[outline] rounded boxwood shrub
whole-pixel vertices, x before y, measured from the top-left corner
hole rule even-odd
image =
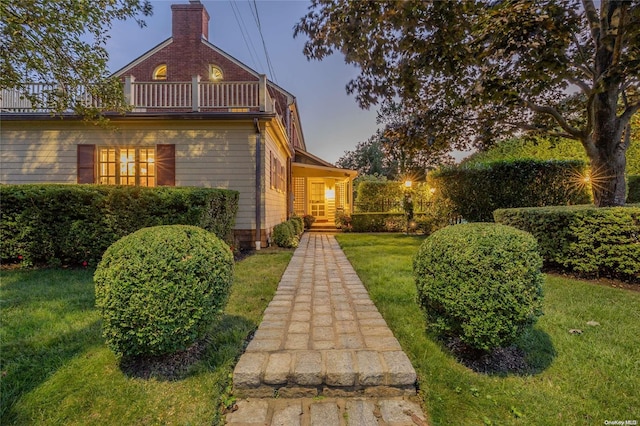
[[[117,241],[107,249],[94,274],[96,303],[103,317],[103,333],[109,347],[117,353],[127,356],[170,354],[185,349],[204,336],[208,327],[225,305],[229,294],[233,276],[233,256],[228,246],[212,233],[201,228],[183,225],[169,225],[141,229]]]
[[[419,304],[425,313],[428,329],[443,337],[457,337],[470,347],[484,351],[509,345],[527,328],[534,324],[541,312],[543,277],[541,273],[542,259],[538,252],[536,240],[532,235],[508,226],[490,223],[474,223],[451,226],[437,231],[424,241],[414,261],[414,272]]]

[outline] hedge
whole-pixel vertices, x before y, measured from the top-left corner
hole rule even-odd
[[[113,243],[122,237],[145,227],[174,224],[194,225],[209,230],[225,241],[231,242],[238,204],[239,193],[235,191],[205,188],[177,187],[160,187],[154,188],[123,186],[40,184],[23,185],[0,185],[2,208],[0,212],[0,256],[3,262],[21,261],[24,265],[40,264],[48,266],[88,264],[97,264],[105,250]]]
[[[403,213],[403,201],[406,193],[411,194],[415,210],[420,213],[427,206],[432,199],[431,186],[424,182],[414,182],[410,190],[404,186],[404,182],[388,181],[363,181],[358,184],[355,205],[356,211],[360,213],[373,212]]]
[[[639,282],[640,278],[640,205],[631,205],[624,207],[598,208],[591,206],[572,206],[537,208],[501,209],[494,212],[495,222],[513,226],[531,233],[538,239],[541,253],[547,265],[551,267],[559,267],[590,276],[609,276]]]
[[[372,213],[354,213],[351,217],[351,231],[356,232],[407,232],[407,221],[405,213]],[[414,214],[413,219],[410,225],[410,231],[415,232],[419,232],[428,235],[450,224],[457,223],[456,217],[449,214],[445,207],[439,210],[435,207],[427,212]]]
[[[352,219],[351,223],[354,232],[397,232],[404,231],[406,226],[405,213],[355,213],[351,217]]]
[[[591,199],[589,188],[582,181],[580,177],[586,174],[587,166],[584,162],[575,160],[556,161],[519,160],[479,164],[462,167],[446,168],[431,174],[430,178],[442,197],[449,199],[453,204],[455,211],[471,222],[493,220],[493,211],[500,208],[533,207],[560,205],[587,204]]]
[[[413,268],[417,291],[417,300],[426,317],[428,329],[442,337],[456,337],[473,348],[485,351],[509,345],[519,337],[524,330],[532,326],[541,314],[543,277],[540,271],[542,259],[538,253],[536,240],[532,235],[514,228],[494,223],[472,223],[447,227],[436,232],[424,241],[415,258]]]
[[[297,217],[293,217],[286,221],[274,226],[271,236],[271,240],[276,246],[287,248],[294,248],[298,246],[302,234],[305,230],[300,226],[301,222],[301,218]]]
[[[627,203],[640,203],[640,175],[631,175],[627,177],[628,180],[627,184],[628,190]]]

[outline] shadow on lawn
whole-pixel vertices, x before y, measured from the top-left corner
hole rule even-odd
[[[73,332],[62,334],[46,343],[22,344],[2,345],[2,378],[0,388],[0,424],[14,424],[17,414],[14,410],[14,404],[24,395],[37,388],[58,370],[64,366],[71,360],[91,347],[102,343],[100,325],[102,321],[97,320],[84,328]]]
[[[66,270],[45,269],[41,270],[26,270],[2,271],[2,294],[1,307],[3,311],[2,326],[6,332],[0,346],[0,424],[13,424],[17,417],[13,407],[21,397],[35,389],[71,360],[91,347],[102,342],[99,318],[93,321],[61,323],[69,318],[77,318],[77,314],[93,311],[94,307],[94,299],[92,277],[92,270]],[[60,328],[72,331],[55,333],[51,332]]]
[[[556,352],[550,337],[546,332],[538,328],[534,328],[526,331],[514,345],[502,348],[498,348],[488,353],[472,349],[463,343],[457,338],[452,338],[442,343],[443,349],[453,356],[461,363],[475,372],[495,376],[504,377],[510,375],[528,376],[541,373],[549,367],[556,356]]]
[[[162,356],[152,356],[123,358],[120,363],[120,370],[129,377],[145,379],[154,379],[162,381],[176,381],[204,371],[213,371],[222,366],[234,362],[244,350],[248,336],[255,330],[256,324],[243,317],[230,315],[223,315],[212,327],[206,338],[196,343],[184,351]]]

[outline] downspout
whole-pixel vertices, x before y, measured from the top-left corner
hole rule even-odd
[[[261,206],[262,198],[261,196],[262,170],[261,137],[261,133],[258,119],[254,117],[254,125],[256,133],[256,155],[255,194],[255,199],[256,209],[255,213],[256,231],[255,229],[256,235],[255,246],[256,250],[261,250]]]

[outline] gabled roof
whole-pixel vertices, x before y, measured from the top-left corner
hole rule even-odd
[[[122,77],[125,70],[132,68],[148,59],[152,56],[173,43],[173,37],[170,37],[127,64],[112,74],[115,77]],[[251,68],[239,60],[203,38],[201,42],[206,46],[256,77],[259,78],[261,74]],[[268,80],[268,84],[275,89],[281,92],[286,96],[294,100],[295,96],[280,86]]]
[[[135,59],[112,74],[112,77],[121,77],[123,72],[128,69],[132,68],[148,59],[153,55],[168,46],[173,42],[173,38],[170,37],[146,52],[142,55]]]
[[[334,165],[306,151],[301,150],[297,148],[295,150],[295,158],[294,162],[304,164],[314,165],[334,168]]]

